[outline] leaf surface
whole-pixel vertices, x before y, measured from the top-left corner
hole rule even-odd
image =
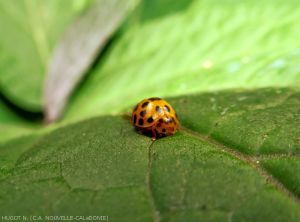
[[[299,192],[300,180],[298,176],[300,145],[298,138],[300,121],[299,116],[299,90],[284,88],[269,88],[260,90],[244,91],[225,91],[217,93],[198,94],[173,98],[169,100],[177,111],[182,124],[181,130],[173,136],[152,142],[150,138],[136,133],[128,120],[117,116],[104,116],[84,121],[60,128],[44,136],[29,136],[14,140],[0,146],[0,178],[0,211],[8,215],[107,215],[111,221],[264,221],[300,221],[300,210]]]

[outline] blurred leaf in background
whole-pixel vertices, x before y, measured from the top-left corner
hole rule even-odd
[[[188,1],[180,0],[173,4],[169,0],[159,1],[141,1],[89,72],[82,71],[81,74],[88,74],[80,87],[76,90],[67,109],[64,121],[74,121],[97,115],[121,112],[142,98],[155,95],[160,96],[170,96],[190,93],[211,91],[234,88],[256,88],[272,86],[298,86],[300,81],[300,69],[298,65],[298,58],[300,54],[298,40],[300,36],[297,22],[300,16],[300,10],[296,10],[292,0],[285,2],[278,0],[248,1],[238,2],[233,0],[219,1]],[[37,1],[19,1],[15,4],[1,1],[1,8],[5,13],[1,13],[3,23],[7,30],[2,37],[2,52],[3,58],[0,79],[4,94],[14,103],[34,111],[41,109],[41,93],[46,66],[53,48],[67,26],[78,14],[91,5],[91,1],[72,1],[73,7],[66,6],[60,1],[53,1],[43,4]],[[17,26],[16,18],[8,15],[18,9],[25,19],[19,21],[22,26]],[[81,20],[88,20],[89,13],[84,13]],[[46,18],[37,19],[40,12]],[[87,27],[77,29],[80,34]],[[89,54],[80,54],[84,58],[88,58]],[[28,15],[28,8],[35,12]],[[71,81],[65,79],[65,84],[69,85]],[[16,45],[12,42],[17,42],[23,45]],[[68,8],[66,14],[64,7]],[[19,37],[21,41],[14,40]],[[24,60],[25,54],[28,59]]]
[[[132,0],[125,1],[121,0],[101,0],[94,3],[86,13],[77,18],[75,22],[67,29],[57,47],[51,58],[45,83],[44,96],[44,106],[45,118],[47,122],[51,122],[57,120],[60,116],[67,102],[69,97],[76,86],[87,72],[93,62],[110,38],[122,23],[126,17],[129,10],[136,1]]]
[[[299,28],[300,10],[295,7],[295,1],[266,0],[260,1],[243,1],[227,0],[223,1],[204,0],[200,1],[176,1],[173,6],[169,1],[143,1],[131,16],[116,39],[90,72],[82,85],[76,92],[67,110],[65,118],[75,120],[101,114],[112,113],[117,113],[141,99],[150,96],[168,96],[199,92],[211,91],[234,88],[256,88],[272,86],[296,86],[300,84],[300,69],[299,65],[300,47],[299,43],[300,35]]]
[[[42,111],[42,91],[45,74],[50,56],[61,35],[72,20],[91,4],[92,0],[60,1],[62,0],[46,0],[42,1],[38,0],[0,0],[0,84],[2,93],[13,103],[24,109],[31,111]]]

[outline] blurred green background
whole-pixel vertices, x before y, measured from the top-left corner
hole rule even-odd
[[[249,0],[245,1],[229,0],[218,1],[214,0],[158,0],[144,1],[137,1],[103,50],[96,59],[82,81],[76,88],[67,104],[60,123],[72,122],[100,115],[123,113],[142,98],[153,96],[166,97],[199,92],[212,92],[227,89],[252,89],[266,87],[292,87],[299,86],[300,80],[299,58],[300,54],[300,30],[299,26],[300,12],[299,1],[291,0]],[[94,7],[96,1],[88,0],[63,1],[59,0],[0,0],[0,88],[1,92],[0,103],[0,142],[17,136],[39,131],[44,128],[42,119],[44,102],[43,97],[43,88],[45,84],[45,77],[52,54],[67,28],[71,26],[79,16],[85,16],[85,12]]]

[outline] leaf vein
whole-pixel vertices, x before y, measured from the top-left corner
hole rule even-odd
[[[148,168],[145,179],[145,182],[149,197],[150,197],[150,203],[152,207],[153,211],[153,217],[155,222],[160,222],[160,213],[156,205],[155,199],[153,193],[151,186],[151,170],[153,158],[152,149],[153,145],[155,141],[153,141],[148,148]]]
[[[291,191],[280,181],[276,179],[266,170],[257,162],[256,158],[242,153],[227,146],[223,144],[218,141],[211,138],[209,136],[203,135],[199,133],[184,127],[182,127],[182,131],[191,136],[198,139],[206,142],[220,149],[230,155],[242,161],[247,163],[257,171],[266,181],[268,183],[277,189],[277,190],[291,198],[300,208],[300,201],[299,197],[295,196],[297,195]]]

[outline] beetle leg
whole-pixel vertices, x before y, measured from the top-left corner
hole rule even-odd
[[[155,125],[153,125],[151,129],[152,131],[152,141],[155,141],[157,137],[156,130],[155,132],[156,127],[156,123]]]

